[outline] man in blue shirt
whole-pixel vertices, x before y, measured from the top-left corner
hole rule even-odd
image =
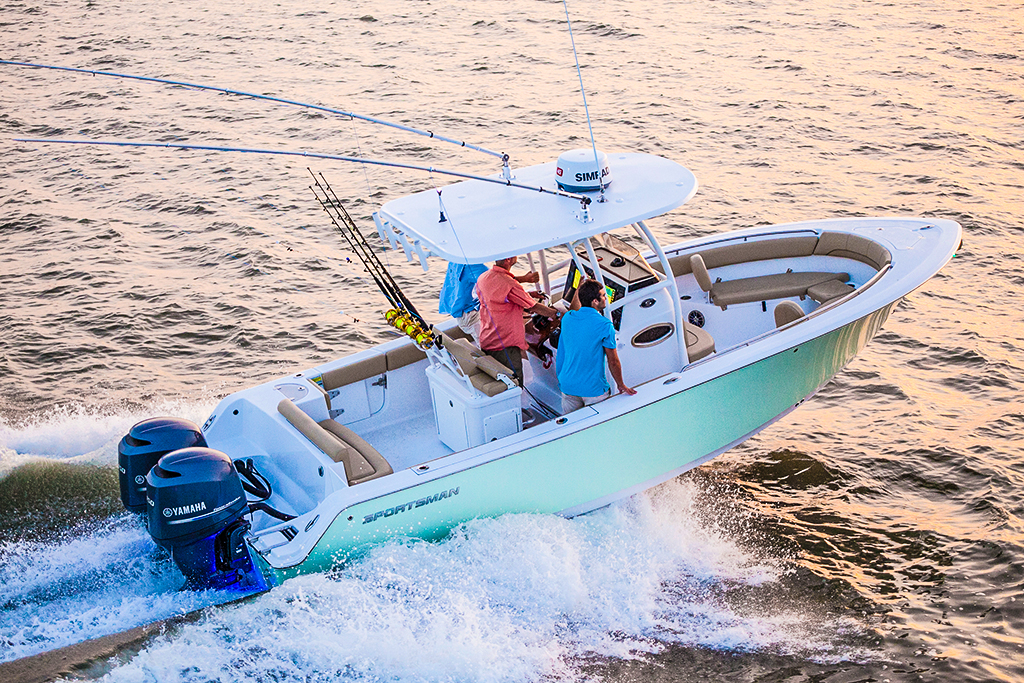
[[[596,280],[587,280],[578,287],[579,310],[567,312],[562,318],[561,329],[556,357],[556,372],[563,397],[563,415],[610,397],[610,388],[605,375],[605,360],[619,391],[631,395],[636,394],[635,390],[625,385],[622,378],[621,364],[617,353],[615,331],[611,322],[602,313],[608,302],[604,288]]]
[[[480,275],[487,271],[487,267],[482,264],[466,264],[448,263],[445,279],[439,297],[439,313],[451,315],[458,320],[459,327],[475,341],[479,339],[479,302],[474,295],[475,284]]]

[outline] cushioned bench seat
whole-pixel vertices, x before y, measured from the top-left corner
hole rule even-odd
[[[332,420],[325,420],[318,423],[301,410],[295,403],[286,398],[278,404],[278,412],[282,414],[289,423],[336,463],[343,463],[349,485],[357,484],[390,474],[394,471],[385,458],[367,442],[349,428]]]
[[[795,296],[806,297],[809,288],[834,280],[845,283],[849,278],[848,273],[810,272],[788,272],[782,273],[717,282],[711,285],[710,291],[713,303],[723,308],[729,305],[758,301],[764,301]]]
[[[806,294],[819,304],[823,304],[833,299],[841,297],[853,292],[855,288],[851,285],[838,280],[831,280],[809,287]]]

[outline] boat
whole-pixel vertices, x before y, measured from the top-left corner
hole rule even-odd
[[[470,179],[385,202],[373,216],[380,239],[427,267],[431,262],[477,264],[524,254],[552,305],[567,307],[582,277],[596,278],[608,293],[625,383],[637,390],[563,414],[558,383],[550,358],[557,336],[534,342],[520,387],[509,369],[482,355],[451,318],[427,330],[410,323],[407,336],[228,395],[201,426],[176,418],[154,418],[135,425],[118,445],[123,499],[127,508],[142,511],[155,541],[169,550],[192,587],[257,592],[300,573],[321,571],[354,559],[389,538],[438,540],[471,519],[515,512],[579,516],[657,485],[705,463],[768,427],[814,395],[872,339],[901,300],[937,274],[961,245],[961,227],[951,219],[908,217],[827,219],[741,229],[662,247],[648,223],[684,205],[698,190],[695,176],[679,163],[651,154],[572,150],[549,162],[482,179]],[[390,314],[399,329],[408,322],[400,310]],[[540,193],[524,186],[553,188]]]

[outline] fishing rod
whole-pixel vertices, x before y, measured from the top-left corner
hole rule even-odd
[[[391,304],[397,308],[407,308],[420,322],[425,322],[410,301],[406,298],[386,267],[382,264],[351,217],[321,172],[319,179],[308,167],[317,187],[309,186],[331,219],[333,224],[368,269]],[[317,188],[323,193],[323,198],[317,192]],[[333,208],[334,214],[330,213]]]
[[[215,86],[151,77],[62,66],[38,64],[8,60],[0,60],[0,65],[17,66],[53,70],[134,80],[206,90],[263,100],[330,113],[394,128],[449,143],[500,158],[503,163],[503,176],[507,179],[511,179],[511,174],[508,154],[494,151],[486,148],[436,134],[432,131],[419,129],[378,118],[357,114],[324,106],[276,97]]]
[[[552,189],[516,182],[510,179],[491,177],[407,163],[313,152],[201,145],[167,142],[132,142],[122,141],[15,138],[16,142],[44,144],[60,144],[133,147],[147,147],[192,150],[247,153],[288,156],[298,156],[414,170],[486,182],[573,199],[580,202],[585,214],[592,200],[590,197],[557,189]]]
[[[330,219],[337,232],[342,236],[356,255],[362,262],[384,296],[393,307],[384,314],[387,322],[416,341],[421,346],[429,345],[433,340],[429,325],[402,291],[388,269],[380,261],[322,173],[318,176],[307,168],[313,178],[316,187],[311,185],[310,188]]]
[[[380,273],[368,262],[355,242],[338,221],[345,222],[342,216],[335,217],[331,212],[332,202],[328,197],[320,197],[315,188],[310,186],[315,196],[329,217],[336,230],[345,240],[358,259],[362,262],[365,269],[388,301],[392,307],[401,307],[400,300],[396,297],[387,284],[381,277]]]

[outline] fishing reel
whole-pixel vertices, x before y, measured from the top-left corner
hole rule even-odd
[[[389,309],[384,315],[386,321],[391,325],[414,340],[421,348],[425,348],[429,346],[433,343],[433,335],[430,331],[425,329],[421,322],[410,315],[397,309]]]

